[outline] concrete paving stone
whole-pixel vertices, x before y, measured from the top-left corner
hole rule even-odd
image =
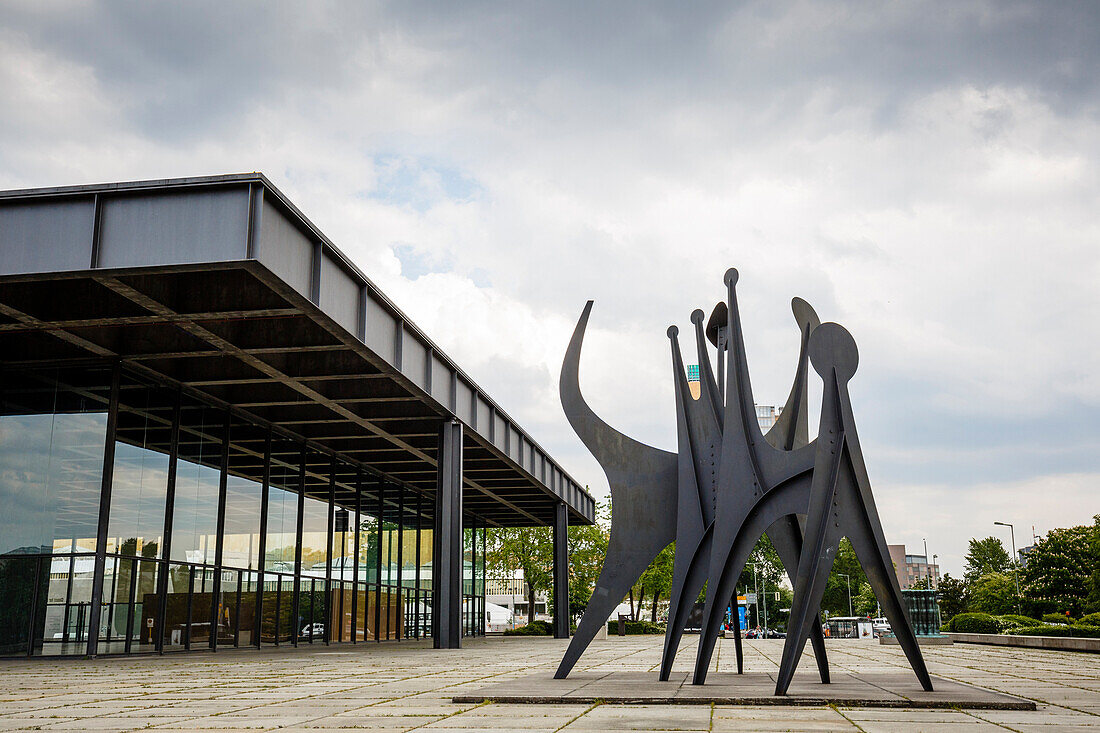
[[[42,719],[32,719],[20,717],[14,717],[0,716],[0,731],[35,730],[40,730],[43,723]],[[50,722],[70,722],[67,720],[54,720]]]
[[[1068,725],[1044,725],[1041,723],[1017,723],[1012,726],[1012,730],[1022,733],[1095,733],[1100,730],[1100,721],[1094,724]]]
[[[783,731],[827,732],[841,732],[852,733],[860,729],[845,720],[821,720],[789,719],[781,713],[777,713],[775,717],[751,721],[751,725],[746,725],[746,721],[736,721],[729,719],[716,720],[711,730],[720,733],[743,733],[747,730],[765,732]]]
[[[830,707],[788,707],[766,706],[747,707],[735,706],[715,706],[713,710],[713,719],[744,720],[756,720],[772,718],[781,718],[785,720],[831,720],[843,722],[843,717]]]
[[[41,725],[41,730],[85,730],[108,731],[124,731],[133,730],[144,726],[135,723],[134,719],[127,719],[111,717],[97,717],[93,718],[74,719],[70,721],[46,723]]]
[[[453,695],[505,681],[520,687],[536,673],[548,681],[567,643],[563,639],[466,639],[462,650],[442,652],[408,644],[318,647],[310,649],[87,660],[0,660],[0,731],[42,724],[101,730],[152,725],[162,730],[220,730],[282,726],[281,730],[351,729],[402,730],[421,725],[424,730],[548,730],[573,720],[568,730],[705,729],[710,726],[710,706],[599,706],[582,716],[588,705],[476,705],[452,703]],[[1017,649],[1004,651],[962,645],[924,650],[931,673],[957,681],[1036,698],[1040,711],[975,711],[981,718],[947,710],[844,709],[859,725],[877,730],[1002,730],[995,722],[1019,731],[1095,730],[1100,717],[1100,656]],[[656,680],[662,637],[625,637],[594,643],[566,684],[573,690],[614,673],[628,690]],[[715,730],[854,730],[849,722],[827,707],[766,706],[748,708],[717,706],[713,710]],[[836,680],[852,675],[868,680],[893,678],[912,687],[915,681],[900,650],[832,639],[826,644]],[[745,641],[745,670],[773,681],[783,641]],[[735,672],[731,640],[720,640],[710,683]],[[794,685],[820,690],[811,657],[807,653]],[[686,639],[674,674],[687,681],[696,638]],[[64,713],[67,706],[80,713],[81,719]],[[684,695],[693,694],[691,685],[680,684]]]
[[[963,723],[972,721],[971,716],[961,711],[955,710],[937,710],[891,709],[880,708],[872,709],[860,709],[842,708],[839,713],[847,718],[860,724],[864,722],[895,722],[899,721],[908,722],[937,723]],[[1034,715],[1033,711],[1022,711],[1029,714]]]
[[[866,733],[986,733],[992,731],[1004,732],[1005,728],[986,722],[976,720],[955,723],[910,721],[901,720],[888,722],[876,721],[861,721],[858,726]]]

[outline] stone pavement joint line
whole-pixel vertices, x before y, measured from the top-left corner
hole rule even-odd
[[[989,710],[880,708],[809,701],[799,706],[773,704],[769,688],[757,705],[733,706],[706,700],[704,705],[598,704],[570,701],[543,705],[454,703],[491,684],[517,684],[533,675],[550,675],[566,646],[563,640],[511,637],[465,640],[462,650],[434,650],[422,642],[247,651],[85,659],[0,660],[0,730],[182,731],[275,730],[299,733],[322,730],[416,730],[420,733],[487,731],[537,733],[625,730],[757,731],[787,730],[808,731],[1019,731],[1023,733],[1100,732],[1100,656],[1068,652],[964,645],[926,649],[930,671],[940,679],[1033,701],[1037,710]],[[620,676],[628,694],[638,683],[629,680],[655,680],[663,637],[630,636],[594,642],[575,670],[577,682]],[[829,640],[829,653],[834,673],[859,683],[892,679],[919,689],[899,648],[844,640]],[[763,680],[776,672],[782,640],[746,640],[746,672]],[[735,654],[719,647],[711,672],[714,683],[735,672]],[[688,661],[673,670],[678,679],[687,680],[696,636],[686,639],[681,654]],[[887,697],[892,684],[879,684],[881,696]],[[812,673],[811,658],[801,662]]]

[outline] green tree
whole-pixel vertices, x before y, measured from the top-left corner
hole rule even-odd
[[[969,550],[965,557],[966,565],[964,577],[967,582],[973,584],[980,576],[992,573],[1002,573],[1007,571],[1013,566],[1012,559],[999,538],[991,536],[983,539],[972,538],[969,542]]]
[[[553,546],[552,529],[548,527],[492,528],[487,530],[486,547],[486,577],[511,578],[517,570],[521,571],[527,587],[528,623],[535,620],[535,598],[540,592],[553,593]],[[597,503],[596,522],[590,525],[570,525],[568,529],[569,559],[569,611],[571,618],[579,616],[587,606],[606,555],[610,521],[610,501]]]
[[[1090,544],[1092,555],[1097,560],[1090,575],[1090,584],[1089,593],[1085,610],[1088,613],[1100,612],[1100,514],[1094,516],[1093,532]]]
[[[941,579],[938,590],[938,598],[941,614],[941,618],[945,621],[960,613],[970,610],[971,601],[969,584],[964,580],[954,578],[947,572]]]
[[[1054,611],[1063,612],[1068,611],[1075,616],[1080,616],[1096,593],[1095,582],[1097,571],[1100,566],[1100,555],[1097,551],[1097,535],[1100,531],[1100,514],[1092,524],[1051,530],[1027,556],[1027,564],[1021,573],[1022,589],[1031,600],[1043,602]]]
[[[669,543],[654,559],[642,575],[639,582],[640,590],[639,609],[641,605],[641,597],[650,598],[652,603],[651,610],[651,619],[652,623],[657,623],[657,612],[659,599],[670,594],[672,582],[673,566],[675,551],[675,543]]]
[[[878,601],[869,582],[865,582],[860,585],[858,596],[853,599],[854,610],[857,615],[866,616],[875,616],[878,609]]]
[[[591,597],[606,555],[609,536],[610,514],[610,501],[597,503],[596,512],[596,522],[591,525],[572,525],[568,528],[569,540],[569,598],[571,618],[575,619],[583,613]]]
[[[539,592],[552,593],[553,583],[553,542],[550,527],[519,527],[515,528],[491,528],[487,531],[486,546],[487,575],[491,571],[495,577],[511,577],[516,570],[521,570],[527,587],[528,623],[535,621],[535,599]]]
[[[762,605],[765,601],[764,594],[772,594],[767,597],[767,612],[769,625],[772,621],[772,611],[780,607],[774,601],[774,595],[786,578],[786,572],[777,552],[767,536],[763,535],[753,549],[740,578],[737,588],[743,588],[745,593],[759,592],[760,596],[756,606],[749,605],[749,626],[763,625]]]
[[[1018,605],[1018,597],[1016,593],[1015,579],[1012,573],[991,572],[979,576],[971,585],[971,592],[972,596],[971,609],[975,611],[996,615],[1012,613],[1016,612]]]
[[[851,544],[847,538],[842,538],[827,583],[821,606],[823,611],[828,611],[830,615],[849,616],[849,586],[851,591],[852,611],[855,612],[855,600],[863,585],[868,581]]]

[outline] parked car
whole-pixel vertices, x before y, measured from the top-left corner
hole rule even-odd
[[[314,623],[312,624],[306,624],[302,629],[300,633],[300,638],[306,638],[321,639],[324,637],[325,629],[325,625],[322,623]]]

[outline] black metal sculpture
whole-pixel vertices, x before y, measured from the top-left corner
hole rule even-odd
[[[847,535],[901,646],[924,689],[933,689],[890,561],[859,446],[846,385],[859,362],[855,342],[845,329],[834,323],[822,324],[809,304],[795,297],[791,305],[801,333],[801,348],[793,385],[780,417],[766,435],[761,434],[755,412],[736,297],[737,270],[726,272],[727,301],[716,306],[704,330],[702,310],[692,313],[698,350],[700,398],[691,397],[675,327],[669,328],[676,390],[678,450],[675,454],[636,442],[601,421],[585,402],[579,388],[579,353],[593,302],[587,303],[565,355],[560,383],[562,404],[572,426],[605,470],[612,493],[612,529],[607,556],[591,600],[555,676],[566,677],[601,626],[655,556],[674,538],[676,542],[672,590],[660,679],[667,679],[692,606],[705,581],[708,590],[692,682],[704,684],[726,608],[755,543],[766,533],[779,554],[794,587],[794,600],[775,693],[786,694],[807,639],[812,642],[822,683],[830,678],[818,610],[841,537]],[[825,381],[818,438],[808,441],[807,361]],[[735,629],[738,674],[744,670],[739,629]],[[717,380],[711,367],[707,341],[717,348]]]

